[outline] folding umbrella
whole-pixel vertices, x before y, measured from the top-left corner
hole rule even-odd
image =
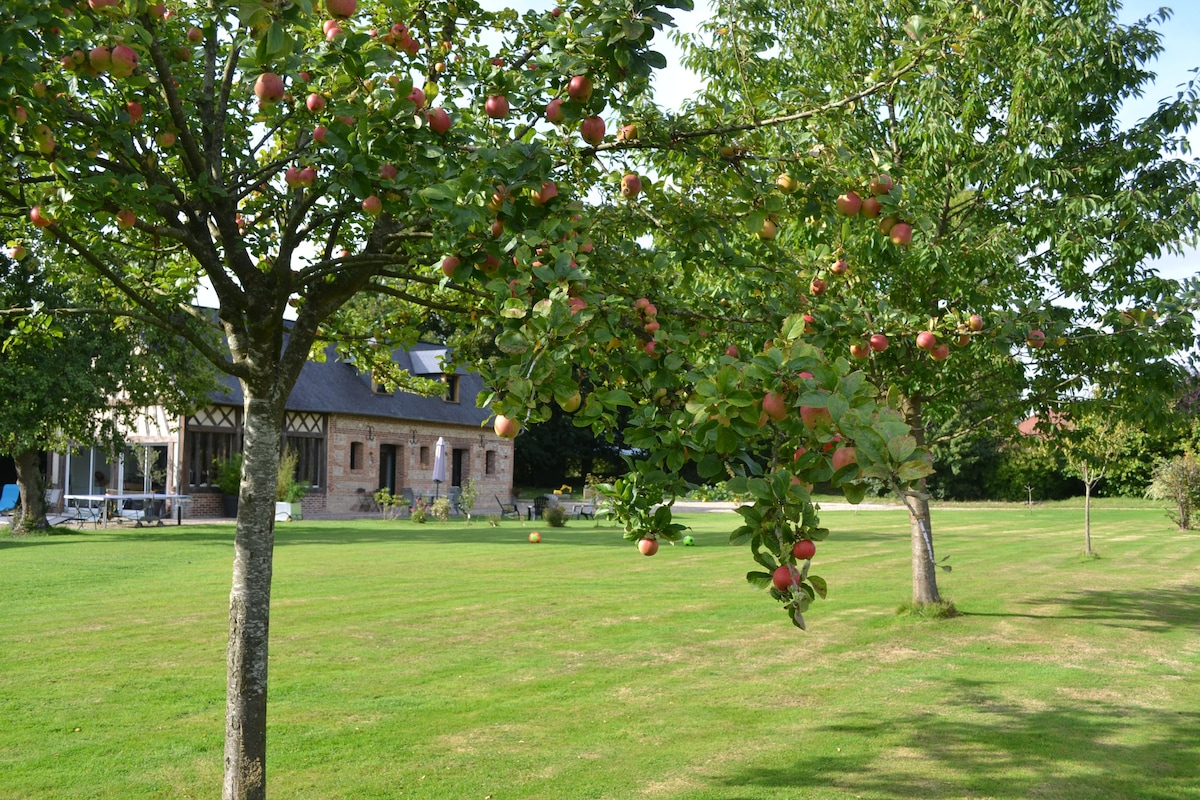
[[[443,437],[439,437],[435,445],[432,478],[435,484],[435,498],[439,496],[440,492],[440,483],[447,480],[445,444]]]

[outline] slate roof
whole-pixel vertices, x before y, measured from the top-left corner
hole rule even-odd
[[[323,364],[310,361],[305,364],[287,403],[288,411],[371,416],[385,418],[479,426],[491,416],[491,411],[475,407],[475,399],[484,387],[480,376],[458,369],[460,403],[447,402],[438,397],[426,397],[399,391],[389,394],[373,392],[370,374],[361,372],[351,364],[337,359],[331,347]],[[426,377],[441,374],[438,357],[447,351],[444,346],[419,344],[410,351],[397,350],[392,354],[397,363],[412,374]],[[243,405],[243,396],[240,385],[233,377],[222,376],[223,390],[210,395],[214,403],[225,405]]]

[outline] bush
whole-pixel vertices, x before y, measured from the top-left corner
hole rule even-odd
[[[243,457],[241,453],[236,453],[226,458],[215,461],[213,465],[216,473],[215,483],[223,494],[230,495],[238,495],[240,491],[240,485]]]
[[[295,478],[299,457],[296,451],[290,449],[281,456],[279,471],[277,478],[277,502],[295,503],[300,501],[309,489],[309,483],[305,481],[297,481]]]
[[[1146,493],[1149,498],[1168,501],[1174,505],[1174,509],[1166,513],[1183,531],[1191,528],[1191,511],[1200,501],[1200,465],[1191,454],[1187,453],[1173,458],[1163,459],[1156,464],[1152,476],[1152,481]]]
[[[568,518],[568,514],[565,508],[560,505],[548,506],[543,513],[544,519],[549,526],[554,527],[564,527]]]
[[[451,511],[451,503],[448,497],[441,497],[433,501],[430,512],[435,520],[441,522],[445,522],[449,520]]]

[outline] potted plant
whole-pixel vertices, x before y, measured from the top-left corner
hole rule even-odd
[[[242,453],[236,453],[225,458],[214,461],[215,483],[223,496],[223,516],[232,518],[237,516],[242,468]]]
[[[289,450],[281,456],[277,484],[276,511],[276,521],[302,520],[302,499],[309,489],[308,482],[295,480],[295,476],[298,460],[298,456],[295,451]]]

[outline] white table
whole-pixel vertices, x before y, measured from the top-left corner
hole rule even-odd
[[[110,517],[110,507],[117,518],[132,518],[138,527],[147,524],[155,523],[161,527],[163,523],[162,518],[155,513],[154,508],[157,504],[171,501],[173,507],[176,512],[177,524],[181,524],[183,505],[191,499],[189,495],[159,493],[105,493],[101,494],[69,494],[64,496],[66,507],[75,507],[77,518],[81,521],[92,521],[107,528]],[[140,500],[144,506],[140,509],[130,508],[129,504]]]

